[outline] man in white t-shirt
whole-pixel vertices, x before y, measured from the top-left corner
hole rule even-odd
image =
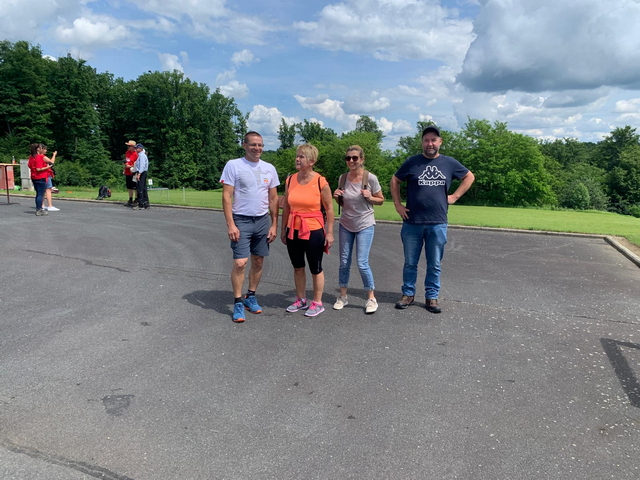
[[[223,209],[233,252],[233,266],[231,274],[231,280],[234,297],[234,308],[232,318],[235,323],[245,322],[245,309],[252,313],[261,313],[262,309],[257,302],[255,294],[261,277],[264,257],[269,255],[269,245],[276,237],[279,210],[277,188],[279,181],[275,168],[270,164],[260,159],[264,147],[261,135],[251,130],[244,136],[243,147],[246,153],[244,157],[228,161],[224,169],[220,180],[223,185]],[[242,298],[242,289],[249,255],[251,259],[248,292]]]

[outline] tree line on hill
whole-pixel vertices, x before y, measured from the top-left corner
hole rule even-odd
[[[179,72],[147,72],[128,82],[109,73],[99,73],[85,61],[68,56],[53,60],[43,56],[40,47],[22,41],[14,43],[2,40],[0,47],[0,161],[26,157],[30,143],[47,143],[50,152],[57,149],[56,177],[59,184],[70,186],[124,186],[122,163],[125,142],[130,139],[144,144],[150,155],[150,175],[160,185],[172,188],[188,187],[202,190],[218,188],[220,175],[226,161],[242,155],[241,141],[247,129],[248,114],[241,112],[234,100],[189,79]],[[470,119],[460,132],[442,131],[443,143],[441,153],[454,157],[474,172],[477,181],[459,203],[479,205],[558,207],[605,210],[640,216],[640,137],[631,126],[616,128],[600,142],[594,143],[568,138],[552,141],[541,141],[509,130],[506,123]],[[388,199],[390,178],[407,157],[421,152],[421,132],[430,123],[418,122],[415,134],[400,138],[394,151],[382,150],[383,133],[369,116],[361,116],[354,130],[340,134],[308,119],[292,125],[282,120],[278,133],[279,149],[264,152],[263,159],[274,164],[284,184],[287,175],[295,171],[295,149],[297,144],[308,142],[317,146],[320,153],[317,169],[335,188],[339,175],[345,171],[344,155],[348,145],[360,145],[366,153],[366,168],[377,175]]]

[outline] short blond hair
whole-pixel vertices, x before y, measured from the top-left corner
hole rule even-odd
[[[301,152],[305,155],[306,158],[315,163],[317,161],[319,153],[318,149],[314,146],[308,143],[297,146],[296,153]]]

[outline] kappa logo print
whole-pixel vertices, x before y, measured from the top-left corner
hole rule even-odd
[[[423,186],[441,186],[445,185],[446,178],[442,172],[434,165],[428,165],[420,176],[418,180],[418,185]]]

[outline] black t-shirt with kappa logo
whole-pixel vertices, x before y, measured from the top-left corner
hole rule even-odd
[[[447,197],[452,180],[462,178],[470,171],[455,159],[444,155],[440,155],[434,159],[429,159],[420,154],[408,158],[394,174],[399,180],[407,183],[407,197],[406,208],[409,209],[407,223],[416,224],[432,224],[447,223],[448,202]]]

